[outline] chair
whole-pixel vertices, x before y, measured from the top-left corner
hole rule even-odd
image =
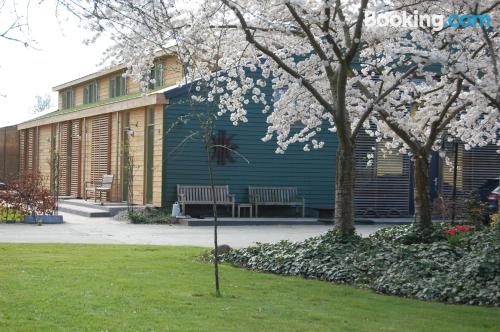
[[[102,198],[102,194],[103,192],[107,193],[111,191],[114,177],[113,175],[103,175],[102,178],[101,182],[98,184],[90,182],[85,182],[84,199],[85,200],[87,200],[87,192],[93,192],[94,194],[94,202],[98,201],[97,200],[97,194],[99,194],[99,197],[101,205],[103,205]]]

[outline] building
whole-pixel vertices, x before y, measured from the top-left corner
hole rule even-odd
[[[318,134],[318,139],[325,142],[324,149],[305,152],[300,144],[291,145],[285,155],[275,154],[275,142],[261,142],[267,127],[265,115],[250,102],[247,110],[249,122],[234,127],[225,114],[216,123],[212,140],[215,144],[230,146],[232,151],[216,148],[208,157],[196,132],[201,130],[195,115],[188,121],[178,121],[203,112],[216,105],[193,102],[190,84],[182,86],[175,85],[183,76],[183,69],[174,54],[158,57],[151,74],[156,81],[144,95],[138,84],[124,77],[125,66],[120,66],[83,77],[55,87],[59,97],[58,110],[18,125],[19,135],[19,167],[21,171],[37,169],[48,179],[52,190],[58,190],[60,196],[83,197],[86,183],[98,181],[105,174],[112,174],[114,178],[113,189],[108,199],[112,201],[131,201],[135,204],[168,207],[176,201],[176,184],[208,184],[207,158],[212,159],[217,184],[229,185],[238,203],[248,202],[248,186],[294,186],[305,198],[308,215],[315,215],[317,209],[334,208],[334,199],[337,140],[326,128]],[[357,142],[357,169],[355,201],[357,215],[365,217],[405,217],[413,214],[413,180],[411,160],[407,157],[395,154],[384,157],[373,138],[362,132]],[[500,176],[500,154],[495,153],[496,147],[490,146],[466,151],[460,146],[458,157],[458,191],[461,196],[478,189],[486,180]],[[432,163],[431,195],[435,198],[451,196],[452,174],[448,165],[436,154]],[[373,165],[368,168],[365,156],[377,147]],[[269,214],[290,214],[290,209],[267,209]],[[264,92],[269,99],[274,94],[269,84]]]
[[[175,55],[165,55],[157,58],[151,74],[155,80],[146,96],[142,93],[139,83],[124,77],[125,66],[119,66],[82,77],[52,88],[58,92],[58,110],[18,125],[20,154],[20,171],[27,171],[37,168],[48,180],[53,190],[57,188],[60,196],[83,197],[85,185],[89,182],[95,183],[105,174],[113,174],[115,178],[109,200],[116,201],[127,200],[129,186],[134,186],[133,203],[161,206],[163,114],[166,101],[164,94],[155,92],[165,87],[173,85],[182,78],[183,70]]]

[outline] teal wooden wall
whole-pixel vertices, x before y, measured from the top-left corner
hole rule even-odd
[[[236,194],[236,202],[248,202],[248,186],[296,186],[305,198],[307,207],[334,207],[335,171],[335,156],[337,148],[337,140],[335,135],[324,128],[317,137],[325,141],[325,145],[323,149],[304,152],[302,144],[292,144],[284,155],[275,153],[276,141],[262,142],[261,138],[265,135],[267,129],[266,116],[251,102],[247,108],[249,121],[235,126],[229,121],[229,115],[225,115],[217,120],[215,131],[224,130],[230,135],[235,135],[231,143],[238,145],[238,152],[244,155],[251,163],[248,164],[238,156],[234,156],[236,162],[221,166],[213,162],[216,184],[230,186],[231,193]],[[207,159],[201,141],[188,140],[183,144],[180,143],[194,131],[200,130],[198,121],[192,120],[183,125],[171,126],[182,116],[199,112],[206,112],[206,105],[194,104],[188,92],[182,90],[166,93],[170,103],[165,106],[164,123],[165,137],[164,135],[163,192],[162,199],[164,207],[169,207],[176,199],[176,184],[208,184]],[[271,91],[266,91],[268,96],[272,95]]]

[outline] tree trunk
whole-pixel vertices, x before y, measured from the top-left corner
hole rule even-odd
[[[432,225],[432,208],[430,195],[429,176],[429,159],[427,155],[423,156],[416,156],[414,169],[415,175],[414,199],[415,207],[415,222],[418,227],[422,229],[429,229]]]
[[[354,195],[355,173],[355,157],[354,146],[350,145],[346,147],[340,144],[337,153],[336,185],[335,202],[335,228],[345,234],[350,234],[354,233]]]

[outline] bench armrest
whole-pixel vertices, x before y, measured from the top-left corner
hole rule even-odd
[[[229,199],[230,197],[231,202],[233,202],[234,204],[235,200],[235,194],[228,194]]]
[[[177,197],[178,201],[182,201],[185,199],[183,199],[185,195],[186,194],[178,194]]]

